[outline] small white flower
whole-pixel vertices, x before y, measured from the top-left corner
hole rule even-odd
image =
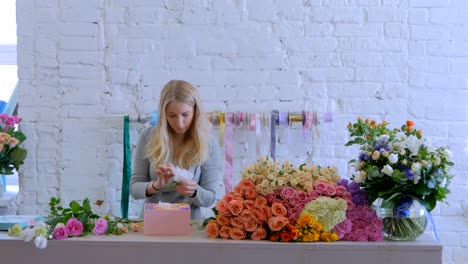
[[[444,150],[444,153],[448,161],[451,161],[453,156],[452,152],[448,149],[446,147]]]
[[[407,148],[409,149],[412,155],[417,155],[423,143],[423,141],[422,139],[418,139],[416,136],[412,135],[410,135],[407,140],[406,143]]]
[[[38,248],[43,249],[47,247],[47,239],[45,237],[41,236],[37,236],[34,240],[35,246]]]
[[[411,169],[412,171],[416,173],[420,171],[421,168],[421,164],[418,162],[416,162],[412,164]]]
[[[427,168],[429,164],[426,160],[422,160],[421,163],[423,168]]]
[[[377,141],[380,141],[387,142],[389,138],[389,135],[385,134],[381,135],[377,138]]]
[[[448,182],[446,177],[444,177],[443,180],[440,185],[442,188],[446,187],[447,183]]]
[[[396,138],[402,140],[404,140],[408,137],[404,134],[406,133],[399,131],[401,132],[399,132],[396,134]]]
[[[392,153],[394,154],[390,154],[388,157],[390,165],[391,164],[393,164],[397,162],[398,160],[398,154]]]
[[[35,233],[34,235],[34,230],[30,228],[26,228],[28,229],[24,229],[20,234],[19,238],[22,239],[27,242],[31,241],[34,237]]]
[[[440,157],[437,157],[434,162],[435,167],[436,166],[440,165],[441,161]]]
[[[404,155],[406,154],[406,150],[405,149],[401,149],[399,154],[403,156]]]
[[[393,168],[390,165],[386,164],[381,171],[383,173],[389,176],[392,176],[393,172]]]
[[[419,174],[415,174],[413,178],[413,183],[416,184],[418,183],[421,177]]]

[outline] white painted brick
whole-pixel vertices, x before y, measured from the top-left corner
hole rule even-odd
[[[377,92],[380,88],[378,84],[372,83],[363,83],[365,82],[357,83],[345,83],[338,82],[334,83],[327,83],[327,95],[332,98],[370,98],[374,97]]]
[[[197,40],[196,45],[196,51],[197,55],[217,55],[215,54],[226,56],[232,56],[238,53],[238,46],[232,39],[226,38],[205,38]],[[171,55],[176,56],[176,53]]]
[[[451,37],[452,41],[463,42],[467,42],[468,40],[468,25],[452,25],[452,32]]]
[[[368,38],[339,38],[334,51],[338,53],[357,52],[381,52],[385,51],[390,52],[401,52],[406,50],[406,44],[402,40],[394,39]]]
[[[220,71],[218,72],[213,72],[213,76],[218,83],[228,83],[232,85],[236,85],[240,86],[247,85],[262,85],[266,83],[268,78],[268,72],[249,72],[227,71]]]
[[[412,40],[432,40],[437,41],[444,40],[448,40],[450,35],[450,30],[448,26],[439,26],[433,25],[429,26],[425,25],[412,25],[414,26],[410,26],[411,37],[409,38]]]
[[[38,35],[40,36],[37,36],[36,45],[35,44],[36,51],[41,52],[56,52],[57,48],[57,41],[47,36],[42,35]]]
[[[157,14],[156,8],[150,7],[137,7],[139,8],[134,8],[130,10],[129,9],[129,13],[127,17],[131,17],[131,22],[138,23],[147,23],[152,24],[156,20]],[[127,23],[130,22],[130,21],[127,21]]]
[[[58,70],[61,78],[67,78],[86,79],[90,79],[94,80],[98,79],[102,79],[104,75],[104,70],[103,68],[98,66],[82,65],[62,65]]]
[[[38,8],[57,8],[58,6],[58,1],[54,0],[42,0],[40,1],[30,1]],[[19,8],[23,8],[22,6],[18,6]],[[29,2],[27,1],[22,1],[25,2]],[[17,2],[20,3],[20,1]]]
[[[242,18],[244,17],[244,13],[243,10],[244,4],[243,2],[231,1],[216,1],[211,4],[210,11],[214,13],[213,15],[215,19],[221,19],[227,24],[235,24],[241,22]]]
[[[102,105],[72,105],[68,106],[64,106],[62,111],[64,116],[71,119],[75,119],[74,120],[70,120],[70,122],[74,122],[75,124],[79,122],[81,123],[82,119],[94,119],[99,116],[103,116],[104,114],[104,109]]]
[[[98,25],[93,23],[61,23],[60,26],[60,34],[66,36],[88,36],[90,37],[97,36],[98,30]]]
[[[303,69],[314,68],[318,67],[321,68],[334,67],[338,67],[342,66],[342,62],[339,54],[331,53],[313,53],[311,54],[301,54],[293,55],[289,56],[289,60],[292,65],[299,69]]]
[[[105,54],[101,52],[91,51],[90,52],[84,51],[61,51],[58,56],[58,60],[60,63],[67,64],[80,64],[87,65],[96,66],[104,64],[104,60],[103,55]],[[110,65],[106,63],[106,65]]]
[[[416,8],[410,8],[408,12],[408,23],[413,24],[427,24],[429,21],[429,13],[428,9]]]
[[[304,26],[304,31],[305,29],[304,35],[307,37],[317,37],[328,36],[332,36],[333,32],[333,27],[334,29],[333,23],[306,23]],[[294,37],[290,35],[289,37]]]
[[[70,51],[97,51],[99,46],[98,43],[98,39],[94,37],[73,37],[69,36],[71,37],[62,37],[60,41],[60,46],[63,50]]]
[[[384,63],[383,55],[379,53],[348,53],[340,55],[343,66],[350,67],[381,67],[385,64]]]
[[[278,96],[281,100],[285,100],[296,101],[303,99],[304,95],[304,90],[302,87],[295,85],[291,85],[285,84],[283,85],[279,85],[278,90]]]
[[[35,18],[36,22],[41,23],[57,23],[58,21],[58,9],[54,8],[37,8],[35,11]]]
[[[105,11],[105,20],[107,23],[111,23],[122,24],[125,22],[125,12],[126,8],[118,7],[107,7]]]
[[[60,0],[61,7],[65,9],[82,8],[103,8],[104,6],[104,0],[83,0],[76,2],[78,1],[72,0]]]
[[[339,23],[335,24],[335,29],[334,36],[341,37],[379,37],[383,36],[383,24],[376,24],[378,23],[370,24],[350,24]]]
[[[364,9],[358,8],[350,8],[352,7],[344,8],[336,8],[323,7],[319,8],[314,8],[310,10],[310,18],[312,22],[338,22],[347,23],[345,22],[352,23],[359,23],[364,21],[365,15]]]
[[[304,71],[304,78],[307,79],[315,81],[349,81],[354,79],[354,70],[349,68],[329,68],[325,69],[321,68],[323,69],[317,69]]]
[[[394,38],[408,39],[409,37],[409,30],[408,26],[402,23],[385,23],[384,29],[384,33],[385,37]]]
[[[262,22],[271,22],[276,20],[278,15],[278,11],[274,4],[275,0],[266,0],[264,1],[246,1],[246,9],[248,13],[248,19],[249,19]]]
[[[302,22],[290,21],[283,21],[279,22],[273,23],[273,29],[272,27],[273,34],[279,36],[280,38],[283,37],[300,37],[304,36],[305,26]]]
[[[414,56],[422,56],[426,55],[427,51],[426,42],[416,41],[410,41],[408,46],[408,50],[411,55]]]
[[[180,57],[189,56],[193,56],[196,54],[195,51],[195,45],[194,41],[185,41],[187,40],[181,41],[176,40],[172,41],[164,41],[163,45],[163,49],[165,56],[182,56]]]
[[[278,86],[287,85],[292,85],[297,87],[300,81],[298,72],[294,71],[272,71],[270,77],[270,83],[274,85],[280,85]]]
[[[66,9],[62,9],[60,13],[60,21],[65,23],[70,22],[96,23],[100,22],[102,19],[102,13],[101,15],[102,10],[98,8],[88,7],[80,7],[78,12],[77,13],[77,9],[72,8]]]
[[[468,13],[468,8],[435,8],[430,10],[429,16],[429,20],[431,23],[438,24],[466,24],[468,23],[468,19],[466,15],[467,11]]]
[[[448,0],[410,0],[409,3],[410,3],[410,7],[449,7],[450,5],[450,4]]]
[[[238,55],[242,57],[247,56],[260,57],[264,57],[276,52],[280,50],[279,42],[275,45],[271,45],[273,44],[271,39],[263,36],[257,37],[250,37],[246,38],[242,37],[238,40]],[[256,45],[252,45],[253,42]]]
[[[293,53],[297,53],[330,52],[334,51],[337,44],[337,40],[333,38],[323,38],[319,39],[315,38],[293,38],[289,39],[282,40],[286,49],[292,51]]]
[[[402,23],[407,21],[408,17],[408,12],[406,9],[387,7],[384,8],[380,7],[378,8],[369,8],[368,15],[368,20],[370,23],[381,22],[400,22]]]
[[[459,43],[448,42],[442,41],[440,42],[428,42],[427,45],[427,55],[436,56],[457,57],[463,57],[468,56],[468,49],[464,48],[466,47],[465,43],[457,42]]]
[[[40,53],[37,57],[38,61],[37,65],[43,67],[47,67],[54,68],[58,67],[58,62],[57,57],[55,53]]]

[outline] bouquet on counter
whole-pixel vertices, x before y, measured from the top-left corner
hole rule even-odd
[[[387,128],[388,122],[378,123],[374,120],[363,120],[359,118],[355,124],[349,123],[348,128],[351,139],[345,146],[358,145],[359,151],[358,158],[350,161],[356,171],[352,179],[364,189],[370,197],[369,204],[376,202],[376,207],[381,211],[385,226],[384,231],[386,238],[394,240],[413,240],[423,233],[426,228],[428,222],[426,218],[435,207],[437,202],[444,201],[450,191],[448,187],[453,176],[448,172],[453,165],[451,151],[445,147],[433,147],[422,135],[422,131],[414,129],[414,122],[409,120],[399,128],[391,129]]]
[[[8,235],[18,237],[26,241],[34,241],[37,248],[46,248],[48,239],[63,240],[69,237],[80,237],[85,236],[91,233],[95,235],[104,235],[109,234],[120,235],[129,232],[129,229],[137,232],[143,226],[142,222],[133,221],[126,219],[114,218],[107,215],[100,217],[92,211],[90,203],[87,197],[81,204],[76,201],[70,202],[69,207],[65,208],[60,205],[61,200],[53,196],[49,202],[50,212],[45,222],[40,222],[31,227],[23,229],[18,223],[8,230]]]
[[[322,167],[314,165],[309,167],[305,164],[296,167],[287,161],[283,162],[274,161],[270,158],[260,158],[256,163],[244,169],[241,181],[235,186],[233,190],[218,201],[213,209],[215,216],[205,220],[205,230],[208,237],[240,240],[244,239],[261,240],[266,239],[276,242],[314,242],[318,241],[329,242],[339,240],[374,241],[382,241],[382,223],[373,210],[367,205],[368,199],[365,192],[358,185],[340,177],[335,167]]]
[[[27,150],[21,147],[21,143],[26,140],[26,136],[20,131],[15,129],[15,126],[20,123],[21,119],[15,116],[10,116],[6,114],[0,114],[0,175],[10,175],[14,173],[13,170],[19,171],[20,164],[21,166],[27,155]]]

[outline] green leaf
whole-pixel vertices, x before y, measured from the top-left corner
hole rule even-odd
[[[89,200],[87,197],[83,202],[83,208],[84,212],[88,213],[92,213],[92,212]]]
[[[75,214],[77,214],[81,211],[82,207],[80,206],[78,202],[74,201],[73,200],[70,204],[71,211]]]

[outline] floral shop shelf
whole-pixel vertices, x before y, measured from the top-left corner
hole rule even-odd
[[[65,260],[67,264],[88,263],[91,255],[94,263],[179,263],[205,264],[217,262],[230,264],[245,263],[306,263],[393,263],[397,264],[406,263],[418,263],[431,264],[442,263],[442,245],[438,244],[430,239],[426,240],[422,238],[409,242],[360,242],[338,241],[327,243],[279,243],[267,241],[210,239],[202,229],[193,228],[190,236],[146,236],[141,232],[132,232],[119,236],[111,235],[103,236],[90,235],[86,237],[71,238],[64,240],[50,240],[46,249],[38,249],[31,243],[27,243],[15,237],[8,236],[6,232],[0,232],[0,250],[2,258],[2,263],[27,263],[33,260],[35,264],[48,263],[59,263]]]

